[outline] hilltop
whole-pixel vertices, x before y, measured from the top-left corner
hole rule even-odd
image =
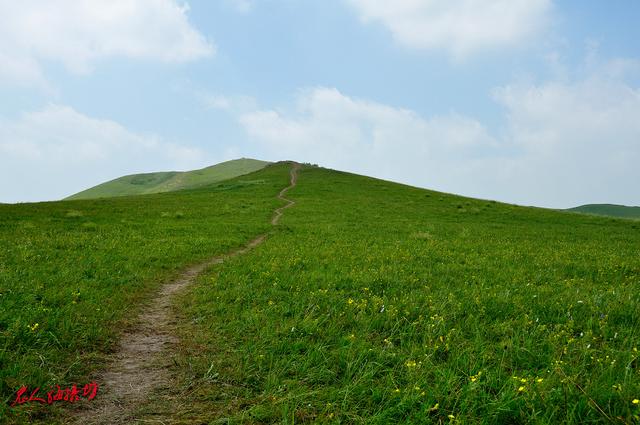
[[[611,204],[587,204],[567,210],[582,213],[596,215],[614,217],[634,219],[640,219],[640,207],[635,207]]]
[[[65,200],[93,199],[169,192],[186,189],[193,189],[221,181],[230,179],[259,170],[265,167],[269,162],[252,159],[242,158],[235,160],[227,161],[201,169],[183,172],[169,171],[128,175],[106,182],[65,198]]]

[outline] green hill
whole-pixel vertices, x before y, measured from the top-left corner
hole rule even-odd
[[[160,172],[128,175],[96,186],[68,197],[64,200],[92,199],[168,192],[185,189],[192,189],[253,172],[263,168],[270,163],[263,161],[244,158],[225,162],[202,169],[184,172]]]
[[[0,423],[73,423],[68,417],[75,408],[66,403],[9,407],[19,387],[64,388],[96,379],[108,365],[123,330],[137,326],[140,309],[154,300],[163,284],[207,258],[234,251],[261,234],[269,235],[259,247],[206,269],[191,286],[170,301],[175,313],[174,343],[166,347],[157,363],[167,370],[167,382],[137,403],[130,422],[207,423],[446,424],[458,423],[527,424],[637,423],[640,407],[640,313],[640,222],[526,207],[461,197],[317,167],[303,166],[295,187],[285,194],[296,204],[285,210],[278,226],[269,225],[274,209],[286,204],[275,197],[289,184],[291,163],[274,163],[252,174],[190,190],[106,199],[0,205],[0,347],[0,393]],[[111,384],[99,380],[102,398]]]
[[[572,211],[582,213],[596,215],[614,217],[634,219],[640,219],[640,207],[634,207],[610,204],[589,204],[569,209],[568,211]]]

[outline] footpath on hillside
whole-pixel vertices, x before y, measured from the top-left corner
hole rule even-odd
[[[175,296],[192,284],[203,271],[216,264],[221,264],[227,259],[244,254],[261,244],[268,235],[262,234],[247,243],[244,247],[223,255],[215,257],[187,269],[176,279],[164,285],[151,301],[142,311],[138,318],[136,327],[124,332],[110,363],[97,379],[100,384],[100,392],[94,403],[86,409],[74,413],[77,424],[113,424],[130,423],[137,420],[134,416],[135,408],[147,400],[152,391],[171,383],[168,370],[171,357],[169,353],[178,341],[174,330],[178,319],[172,308],[172,302]],[[286,208],[292,207],[296,202],[285,197],[286,193],[296,185],[300,164],[292,162],[289,185],[281,190],[277,197],[287,204],[275,210],[271,222],[276,227]]]

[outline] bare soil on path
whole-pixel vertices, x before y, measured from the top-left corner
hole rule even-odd
[[[174,331],[178,320],[172,305],[174,297],[194,282],[198,275],[211,266],[222,263],[227,259],[242,255],[261,244],[268,236],[264,234],[258,236],[241,248],[221,256],[214,257],[202,263],[189,267],[176,279],[164,285],[143,309],[137,320],[134,328],[125,330],[108,366],[96,379],[100,386],[97,398],[85,409],[74,412],[77,424],[116,424],[133,423],[139,420],[135,415],[136,406],[143,404],[153,390],[170,385],[169,367],[171,363],[171,350],[179,342]],[[288,203],[275,210],[270,224],[277,225],[285,209],[289,208],[296,203],[285,197],[287,191],[296,186],[300,164],[293,162],[290,174],[290,185],[281,190],[277,197]]]

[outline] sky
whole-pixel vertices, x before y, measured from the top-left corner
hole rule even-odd
[[[640,24],[640,3],[636,0],[322,0],[0,0],[0,203],[56,200],[122,175],[142,172],[196,169],[241,156],[272,161],[292,159],[450,193],[519,204],[562,209],[588,203],[640,204]]]

